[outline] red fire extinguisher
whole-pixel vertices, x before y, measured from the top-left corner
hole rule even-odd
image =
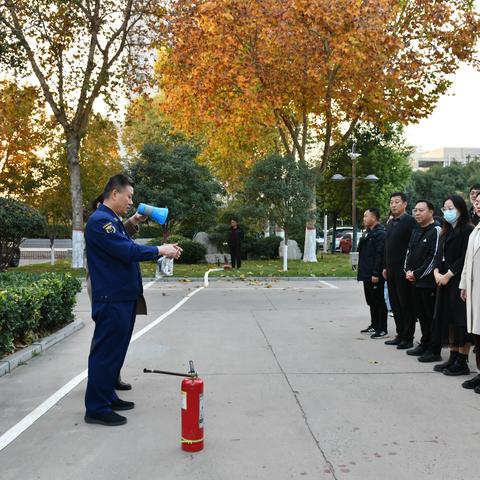
[[[190,362],[190,374],[194,374],[194,377],[185,378],[182,382],[181,388],[182,400],[182,436],[181,441],[183,451],[196,452],[202,450],[204,446],[204,410],[203,381],[195,371],[192,360]]]
[[[144,368],[144,373],[154,373],[186,377],[182,380],[181,389],[182,401],[181,420],[181,446],[184,451],[195,452],[202,450],[204,446],[204,395],[203,380],[199,378],[197,373],[194,368],[193,361],[190,361],[190,370],[188,374],[156,370],[152,370]]]

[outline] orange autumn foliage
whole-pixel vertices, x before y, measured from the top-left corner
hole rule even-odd
[[[445,0],[439,3],[427,0],[251,0],[172,0],[170,19],[172,44],[160,57],[156,67],[158,81],[165,95],[163,109],[177,128],[187,133],[203,135],[214,170],[226,179],[246,170],[257,156],[282,147],[283,151],[296,154],[300,161],[306,161],[307,146],[312,139],[322,145],[320,158],[315,162],[320,172],[324,169],[332,152],[346,140],[359,121],[370,121],[379,125],[389,122],[412,123],[429,115],[441,94],[445,92],[460,61],[474,61],[474,48],[480,32],[479,17],[468,0]]]

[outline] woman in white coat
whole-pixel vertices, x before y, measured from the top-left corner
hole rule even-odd
[[[467,331],[472,334],[476,348],[476,355],[477,369],[480,372],[480,223],[474,229],[469,238],[465,261],[459,286],[461,299],[466,302],[467,320]],[[480,373],[476,377],[466,381],[461,385],[465,388],[474,389],[475,393],[480,393]],[[478,194],[473,205],[477,215],[480,215],[480,194]]]

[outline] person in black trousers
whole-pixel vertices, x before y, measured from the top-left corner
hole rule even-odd
[[[426,200],[418,200],[413,211],[418,226],[413,230],[410,240],[405,261],[406,278],[413,287],[413,294],[415,314],[420,323],[422,334],[420,344],[411,350],[407,350],[408,355],[417,356],[420,362],[431,362],[441,360],[441,344],[433,344],[431,335],[435,304],[435,295],[436,287],[433,272],[435,258],[438,248],[440,227],[436,226],[433,216],[434,212],[434,207],[432,203]]]
[[[471,222],[466,203],[463,198],[457,195],[453,195],[446,198],[442,209],[445,221],[440,236],[440,247],[435,260],[434,271],[434,278],[438,286],[433,331],[434,341],[443,345],[450,344],[450,354],[447,361],[434,366],[434,371],[441,372],[451,376],[469,374],[468,356],[472,340],[471,336],[467,331],[467,316],[466,307],[459,294],[459,287],[467,249],[469,237],[474,228]]]
[[[393,218],[387,223],[386,232],[384,265],[383,276],[387,281],[390,302],[394,316],[396,327],[396,337],[384,343],[388,345],[395,345],[399,349],[408,349],[413,347],[413,340],[415,328],[415,318],[413,308],[412,288],[409,281],[405,278],[404,265],[407,250],[412,231],[416,227],[416,223],[412,216],[406,214],[407,203],[405,194],[401,192],[393,192],[390,197],[390,208]]]
[[[370,326],[360,332],[363,334],[371,334],[371,339],[380,339],[388,336],[387,325],[387,317],[388,313],[384,297],[384,280],[382,273],[385,239],[385,228],[380,222],[380,211],[376,208],[369,208],[364,213],[363,219],[366,230],[360,240],[358,247],[359,259],[357,275],[357,280],[363,282],[366,303],[369,305],[371,321]]]
[[[239,226],[237,219],[231,219],[231,225],[229,233],[228,241],[228,245],[230,250],[232,268],[241,268],[241,243],[244,237],[243,230]]]

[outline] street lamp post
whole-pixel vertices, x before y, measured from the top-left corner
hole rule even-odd
[[[352,247],[352,252],[355,252],[357,248],[357,240],[358,232],[357,228],[356,201],[356,183],[357,179],[362,179],[368,182],[375,182],[379,180],[375,175],[371,174],[364,177],[357,177],[356,172],[356,161],[361,155],[355,152],[356,143],[354,142],[352,146],[352,151],[348,153],[348,155],[352,162],[352,177],[346,177],[340,174],[335,174],[330,178],[334,181],[340,181],[350,179],[352,180],[352,202],[351,206],[352,210],[352,226],[353,230]],[[332,240],[335,242],[335,239]]]

